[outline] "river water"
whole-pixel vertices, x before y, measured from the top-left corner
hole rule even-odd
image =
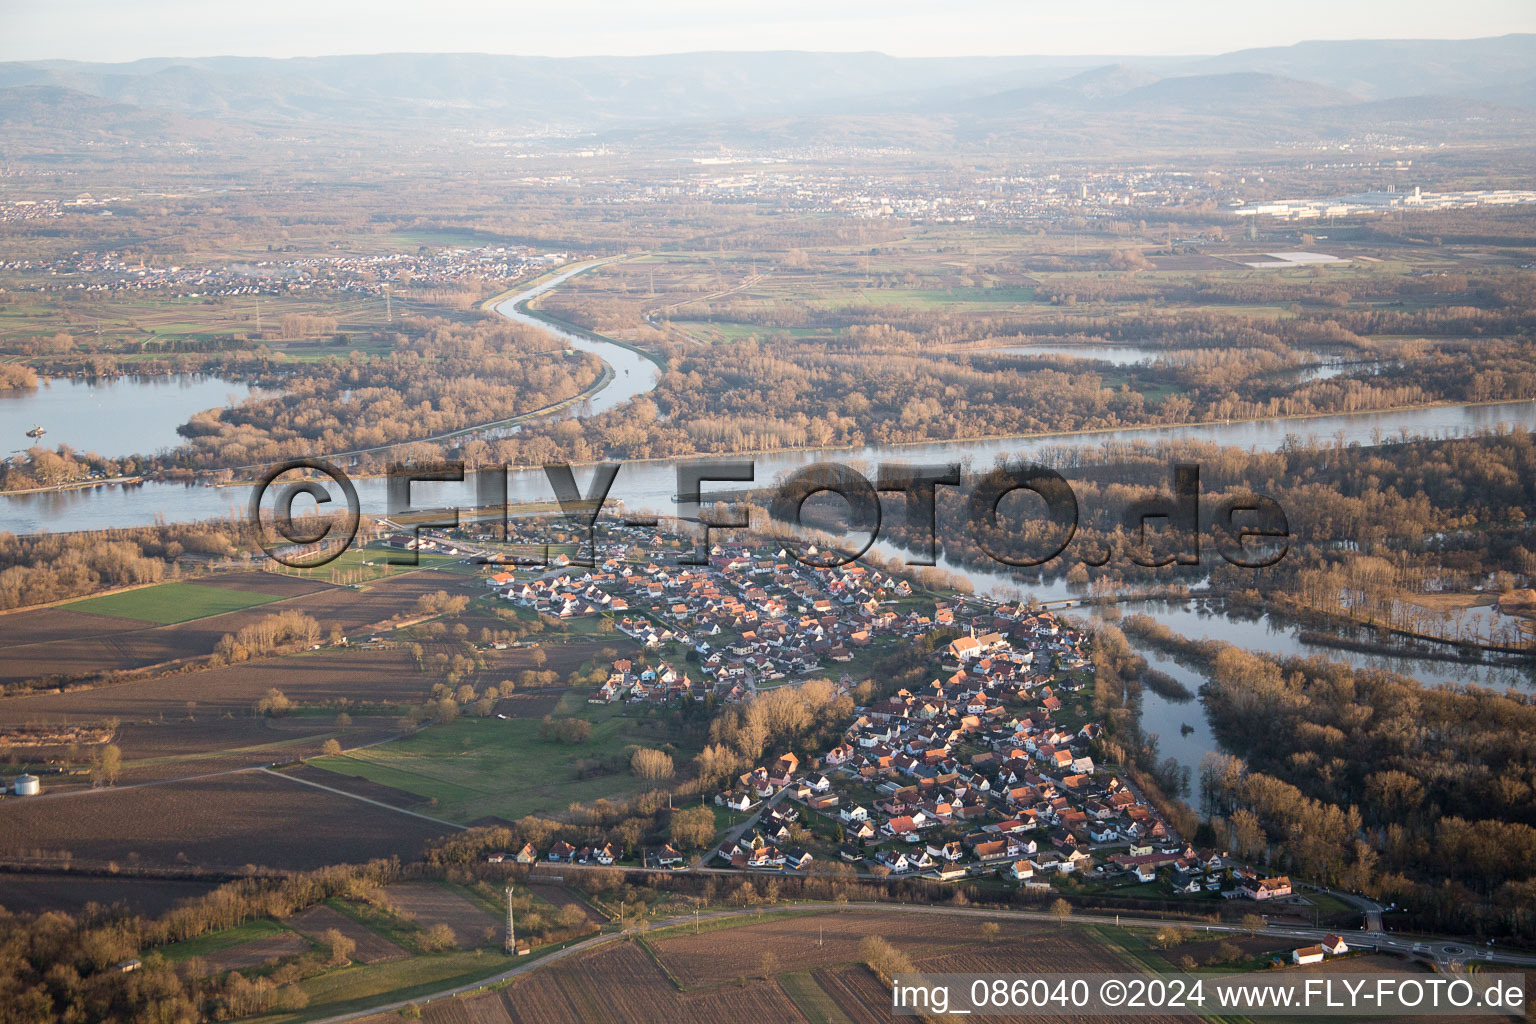
[[[1392,412],[1369,412],[1318,417],[1123,429],[993,440],[944,442],[857,449],[808,449],[742,458],[754,463],[756,484],[770,484],[789,471],[814,462],[832,460],[870,469],[882,461],[917,463],[956,462],[981,470],[1003,457],[1029,457],[1072,446],[1095,447],[1109,443],[1191,441],[1234,446],[1249,450],[1275,451],[1288,442],[1335,441],[1367,445],[1399,437],[1454,437],[1497,428],[1529,430],[1536,424],[1536,402],[1524,401],[1489,405],[1447,406]],[[158,521],[197,521],[241,513],[250,497],[250,488],[151,482],[140,484],[0,497],[0,529],[14,532],[71,531],[147,525]],[[619,472],[609,498],[623,500],[628,508],[672,511],[678,462],[712,461],[693,459],[626,463]],[[473,484],[415,484],[412,493],[414,506],[473,506]],[[555,495],[542,469],[509,473],[508,492],[511,501],[551,501]],[[383,515],[389,511],[383,479],[364,479],[355,481],[364,514]],[[577,472],[578,480],[584,488],[591,476],[590,470]],[[630,350],[608,346],[647,363]]]
[[[832,459],[868,470],[883,460],[918,463],[955,462],[981,470],[1004,458],[1028,458],[1063,448],[1130,442],[1197,441],[1271,452],[1290,442],[1313,440],[1369,444],[1396,437],[1450,437],[1496,428],[1529,429],[1536,424],[1536,402],[1524,401],[1490,405],[1446,406],[1412,410],[1164,427],[1138,427],[1004,439],[941,442],[851,450],[810,449],[755,456],[755,484],[765,485],[803,465]],[[194,521],[242,514],[250,496],[250,488],[159,482],[0,497],[0,529],[13,532],[72,531],[146,525],[161,521]],[[597,354],[613,368],[611,383],[567,414],[594,415],[619,406],[654,389],[660,371],[650,359],[622,346],[562,330],[515,308],[590,267],[576,267],[556,275],[497,304],[497,312],[517,322],[555,333],[573,348]],[[627,508],[672,512],[678,461],[709,461],[696,459],[626,463],[620,471],[609,497],[623,501]],[[175,392],[175,410],[161,415],[174,420],[169,429],[148,426],[153,443],[124,442],[128,450],[152,449],[174,441],[174,426],[197,409],[221,404],[232,385],[204,380],[201,388]],[[475,502],[472,482],[414,485],[412,505],[471,507]],[[513,501],[551,501],[554,492],[542,470],[510,472],[507,495]],[[363,513],[380,516],[390,512],[383,479],[356,480]],[[584,487],[590,470],[577,473]],[[124,393],[128,401],[145,392]]]
[[[497,313],[513,322],[554,333],[572,348],[598,355],[612,368],[613,376],[609,383],[589,399],[569,408],[563,414],[583,417],[597,415],[622,405],[654,389],[659,377],[659,368],[655,362],[635,351],[619,345],[586,337],[557,327],[544,320],[520,311],[518,305],[552,290],[570,278],[592,267],[578,267],[563,272],[497,304],[494,308]]]

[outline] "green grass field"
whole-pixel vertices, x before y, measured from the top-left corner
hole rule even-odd
[[[778,976],[777,981],[779,986],[811,1024],[852,1024],[851,1020],[842,1011],[810,973],[799,972]]]
[[[98,615],[150,622],[164,625],[183,622],[270,603],[280,599],[279,595],[248,592],[236,589],[188,583],[168,583],[124,592],[85,599],[62,606],[69,610]]]
[[[367,779],[437,801],[428,813],[450,820],[467,821],[490,815],[514,820],[525,815],[563,810],[571,803],[623,797],[638,791],[643,784],[625,769],[610,772],[592,771],[599,761],[621,752],[630,743],[657,746],[659,741],[640,731],[636,720],[619,717],[606,708],[597,712],[589,741],[573,745],[545,741],[539,736],[539,720],[461,718],[446,725],[434,725],[399,741],[338,756],[317,758],[314,763],[329,770]]]
[[[304,1020],[357,1010],[379,1002],[425,995],[494,975],[516,964],[513,958],[481,950],[415,956],[407,959],[368,965],[355,965],[328,972],[302,982],[301,987],[310,998],[309,1006],[299,1014],[260,1019]]]
[[[308,569],[286,567],[279,570],[281,574],[340,585],[364,584],[383,578],[417,570],[422,567],[450,565],[461,560],[462,556],[451,556],[429,552],[416,553],[420,566],[384,564],[391,554],[407,557],[412,552],[393,552],[381,545],[371,545],[362,549],[350,548],[331,562],[319,567]]]
[[[172,962],[180,962],[196,957],[207,956],[249,942],[282,934],[290,930],[271,918],[258,918],[237,926],[160,947],[156,951]]]

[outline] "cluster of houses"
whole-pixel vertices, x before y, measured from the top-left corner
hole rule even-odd
[[[659,535],[625,539],[622,528],[614,528],[598,548],[593,567],[559,566],[564,556],[554,559],[555,569],[533,580],[510,571],[494,572],[485,583],[504,599],[562,619],[609,613],[619,629],[650,651],[672,642],[692,649],[706,686],[679,688],[674,694],[713,692],[738,700],[758,684],[771,684],[846,664],[881,638],[911,640],[955,621],[955,609],[942,603],[933,611],[894,607],[913,595],[910,582],[859,563],[828,569],[806,567],[783,552],[740,545],[715,545],[708,565],[689,566],[634,560],[633,551],[662,546]],[[625,671],[616,668],[613,686],[593,697],[604,702],[622,696]],[[631,679],[628,692],[639,693]]]
[[[722,844],[714,853],[729,867],[750,870],[806,871],[812,866],[815,856],[800,843],[806,834],[801,821],[801,810],[774,797],[778,794],[790,797],[815,810],[826,811],[836,806],[837,798],[831,794],[832,782],[827,776],[818,772],[802,773],[800,759],[792,753],[785,753],[769,764],[760,766],[738,777],[732,791],[717,796],[716,803],[738,811],[747,811],[767,800],[772,802],[758,817],[756,826],[743,832],[736,841]]]
[[[1180,839],[1152,806],[1122,777],[1096,766],[1090,749],[1101,728],[1094,722],[1067,728],[1057,722],[1064,702],[1092,671],[1085,656],[1086,640],[1047,612],[1005,605],[973,617],[942,654],[943,674],[915,692],[906,690],[858,711],[840,743],[822,755],[818,769],[802,773],[792,754],[745,774],[716,803],[741,811],[769,802],[755,829],[715,851],[719,860],[747,869],[792,870],[812,855],[785,844],[785,838],[806,834],[793,829],[798,804],[825,827],[835,822],[840,859],[885,875],[916,875],[943,880],[995,873],[1027,887],[1043,887],[1057,873],[1131,882],[1155,880],[1166,867],[1179,892],[1220,891],[1229,877],[1222,853],[1197,850]]]
[[[612,844],[576,847],[565,841],[557,841],[543,856],[531,842],[515,852],[496,852],[487,856],[489,864],[510,863],[529,865],[541,862],[602,866],[611,866],[620,859],[620,851]],[[647,868],[670,868],[682,866],[686,858],[670,844],[644,851],[644,863]]]
[[[680,671],[665,661],[658,661],[653,664],[638,664],[631,659],[626,658],[613,661],[608,677],[588,698],[588,703],[605,704],[620,700],[662,704],[705,699],[714,691],[727,701],[740,701],[747,692],[739,684],[722,690],[701,679],[693,679],[684,671]]]
[[[663,546],[663,537],[619,529],[597,542],[593,567],[558,567],[532,580],[499,571],[486,581],[501,597],[553,616],[613,613],[618,628],[651,650],[671,640],[691,648],[685,669],[659,658],[615,660],[606,680],[588,697],[592,703],[748,698],[758,684],[842,661],[880,635],[912,641],[941,628],[959,632],[939,654],[939,671],[929,684],[859,707],[837,744],[808,766],[790,752],[739,776],[714,802],[739,812],[758,812],[751,826],[712,852],[717,863],[745,870],[805,872],[819,854],[884,875],[918,875],[942,880],[996,874],[1030,888],[1047,887],[1052,876],[1065,873],[1130,884],[1163,881],[1182,894],[1218,893],[1266,901],[1290,895],[1289,880],[1248,875],[1214,851],[1197,850],[1179,837],[1127,779],[1096,764],[1091,753],[1102,727],[1064,712],[1093,674],[1087,638],[1046,611],[1021,605],[942,600],[918,609],[908,582],[858,563],[831,569],[809,568],[778,552],[717,544],[706,566],[665,565],[644,555]],[[579,863],[612,864],[612,848],[574,849],[560,842],[544,858]],[[670,848],[645,853],[648,867],[679,866],[683,856]]]
[[[392,287],[431,287],[511,281],[565,262],[565,253],[535,253],[523,247],[481,246],[384,253],[302,257],[192,266],[147,264],[141,257],[117,251],[80,251],[49,259],[0,260],[0,269],[26,273],[34,280],[33,290],[108,292],[162,290],[192,296],[288,295],[327,291],[378,296]],[[70,201],[44,200],[44,206],[28,201],[0,205],[0,221],[62,215],[61,207],[89,207],[129,201],[120,196],[96,198],[86,195]]]

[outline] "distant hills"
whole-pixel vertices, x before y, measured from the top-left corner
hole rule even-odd
[[[1162,77],[1152,72],[1122,65],[1087,72],[1048,86],[1007,91],[960,104],[956,112],[979,114],[1003,114],[1021,109],[1114,112],[1197,113],[1259,116],[1360,103],[1360,98],[1325,85],[1257,72],[1248,72]]]
[[[0,88],[0,125],[7,133],[24,132],[79,141],[129,136],[190,140],[230,137],[241,132],[238,127],[131,104],[116,102],[70,89],[48,85],[14,85]]]
[[[1484,91],[1504,87],[1532,78],[1532,59],[1536,54],[1536,35],[1516,34],[1498,37],[1464,40],[1386,40],[1302,42],[1293,46],[1242,50],[1189,62],[1182,70],[1192,74],[1211,74],[1252,71],[1320,83],[1372,101],[1430,94],[1475,96]]]
[[[0,63],[0,123],[17,143],[34,134],[165,142],[313,130],[504,129],[511,133],[751,143],[756,130],[776,144],[836,137],[839,118],[866,144],[887,130],[904,142],[985,137],[1003,140],[1024,130],[1067,137],[1092,129],[1135,136],[1152,126],[1170,144],[1346,131],[1388,111],[1400,129],[1489,132],[1489,118],[1505,118],[1511,132],[1527,131],[1536,117],[1536,34],[1470,40],[1371,40],[1311,43],[1191,58],[1118,56],[909,59],[874,53],[692,53],[644,57],[551,58],[468,54],[395,54],[287,59],[237,58],[155,59],[115,65],[62,61]]]

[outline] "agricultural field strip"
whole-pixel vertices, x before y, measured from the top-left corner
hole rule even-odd
[[[410,955],[408,951],[361,923],[322,903],[284,920],[285,926],[307,937],[313,942],[321,942],[326,931],[333,929],[356,942],[354,959],[364,963],[372,963],[404,958]]]
[[[315,740],[341,734],[339,730],[311,733],[260,744],[238,747],[233,747],[179,754],[171,754],[124,760],[124,768],[136,768],[214,760],[224,757],[249,754],[255,755],[263,751],[281,751],[291,747],[302,746]],[[249,768],[257,768],[258,764],[251,764]]]
[[[36,850],[69,850],[74,864],[107,865],[136,853],[148,863],[175,863],[225,873],[246,874],[253,863],[281,870],[308,870],[331,862],[360,863],[392,855],[414,859],[433,841],[454,828],[314,787],[278,781],[274,773],[250,769],[197,780],[179,780],[175,785],[119,791],[115,799],[80,801],[73,805],[51,805],[37,800],[4,802],[3,857],[25,861]],[[273,822],[307,820],[305,829],[285,828]]]
[[[91,597],[60,606],[66,610],[164,625],[170,625],[278,602],[285,599],[281,594],[268,594],[233,588],[214,587],[190,582],[173,582],[111,594]]]
[[[333,760],[338,762],[331,768],[344,774],[355,774],[375,782],[421,795],[436,796],[441,800],[457,802],[473,799],[478,796],[493,796],[497,790],[466,785],[451,768],[445,774],[419,768],[418,764],[424,765],[432,763],[429,757],[411,758],[404,767],[396,757],[383,761],[351,750]],[[423,782],[432,784],[425,792]]]
[[[55,799],[94,794],[106,795],[135,789],[176,784],[255,771],[260,771],[297,782],[403,813],[412,813],[395,807],[318,784],[273,772],[264,764],[255,764],[190,775],[170,777],[108,787],[44,792],[31,800]],[[301,736],[254,747],[236,748],[195,753],[183,756],[173,755],[125,762],[126,767],[140,766],[209,759],[250,751],[257,751],[294,745],[313,740],[316,736]],[[394,741],[399,737],[391,736],[354,749],[360,749]],[[464,826],[427,818],[437,824],[445,824],[462,831]]]
[[[782,992],[810,1021],[825,1021],[829,1024],[853,1024],[852,1020],[845,1014],[819,982],[814,972],[794,972],[775,979]]]
[[[325,588],[304,593],[281,596],[260,595],[262,599],[185,618],[166,620],[158,620],[99,611],[82,606],[95,602],[132,594],[138,591],[130,591],[79,600],[53,606],[59,609],[106,619],[116,619],[126,623],[143,623],[89,634],[71,634],[67,639],[72,642],[100,639],[120,639],[143,633],[161,630],[257,608],[300,600],[324,593]],[[36,639],[24,635],[18,640],[7,636],[0,639],[0,649],[43,646],[66,638],[59,637]],[[31,606],[23,606],[0,615],[0,622],[4,622],[4,614],[36,613],[47,609]],[[221,588],[208,587],[204,589],[228,592],[242,592]]]
[[[473,992],[496,985],[580,951],[621,939],[625,933],[610,933],[586,939],[541,957],[537,960],[476,982],[435,993],[316,1021],[311,1024],[339,1024],[429,1001]],[[1048,912],[993,910],[939,906],[891,904],[858,902],[826,907],[827,913],[857,910],[880,912],[951,915],[994,919],[1060,922]],[[1123,915],[1115,916],[1084,915],[1072,917],[1072,924],[1117,925],[1124,928],[1162,928],[1174,924],[1198,924],[1174,919],[1142,918]],[[714,912],[698,916],[700,922],[742,918],[754,921],[761,915],[806,911],[805,906],[792,904],[778,907]],[[1258,933],[1293,940],[1317,939],[1325,934],[1321,929],[1286,929],[1269,927],[1260,929]],[[691,925],[695,919],[689,914],[653,923],[647,939],[653,941],[666,937],[655,933],[665,929]],[[1249,930],[1239,925],[1199,924],[1214,933],[1245,933]]]
[[[565,958],[622,939],[622,934],[610,933],[595,936],[540,956],[536,960],[486,978],[427,995],[376,1006],[318,1020],[310,1024],[339,1024],[405,1008],[410,1005],[480,991]]]
[[[371,594],[357,594],[342,588],[325,586],[311,592],[282,598],[252,608],[263,609],[271,605],[283,604],[325,621],[330,621],[338,615],[353,614],[347,610],[358,603],[373,617],[348,624],[351,629],[367,629],[387,621],[390,616],[368,606],[377,598],[396,596],[396,588],[428,588],[436,581],[424,574],[431,569],[411,569],[379,581],[383,586],[366,588]],[[76,645],[99,638],[113,644],[156,635],[169,638],[172,644],[186,637],[180,631],[193,624],[211,624],[223,615],[244,615],[254,609],[248,608],[176,623],[138,626],[89,636],[75,635],[26,641],[9,647],[8,660],[23,657],[19,652],[35,649],[46,653],[66,644]],[[165,679],[165,674],[157,670],[170,663],[206,655],[207,649],[183,647],[168,647],[157,655],[136,664],[118,665],[133,673],[129,678],[92,684],[91,690],[127,686]],[[40,695],[24,693],[8,697],[5,701],[35,699]],[[337,598],[346,602],[338,607]],[[408,600],[412,594],[408,592],[403,597]],[[320,607],[313,606],[318,598]],[[334,649],[320,653],[335,653]]]
[[[219,932],[168,944],[155,950],[173,962],[179,962],[195,956],[200,957],[286,934],[293,931],[287,924],[267,918],[258,918]]]
[[[467,826],[397,807],[375,800],[309,780],[301,779],[263,767],[254,770],[292,783],[312,787],[339,796],[364,803],[400,814],[406,815],[460,831],[466,830]],[[247,771],[253,769],[241,769]]]
[[[238,944],[213,952],[200,955],[205,964],[215,972],[256,966],[309,952],[314,948],[314,944],[309,938],[286,928],[282,933]]]
[[[409,882],[391,885],[385,891],[398,908],[406,912],[420,925],[427,927],[445,923],[452,931],[460,947],[471,948],[477,944],[478,936],[488,928],[496,929],[503,917],[498,913],[494,913],[480,901],[456,887],[436,882]]]
[[[124,793],[132,790],[193,782],[259,770],[259,766],[246,766],[209,772],[193,775],[151,780],[114,786],[46,791],[28,799],[29,804],[47,800],[60,800],[74,797],[93,796],[104,796]]]

